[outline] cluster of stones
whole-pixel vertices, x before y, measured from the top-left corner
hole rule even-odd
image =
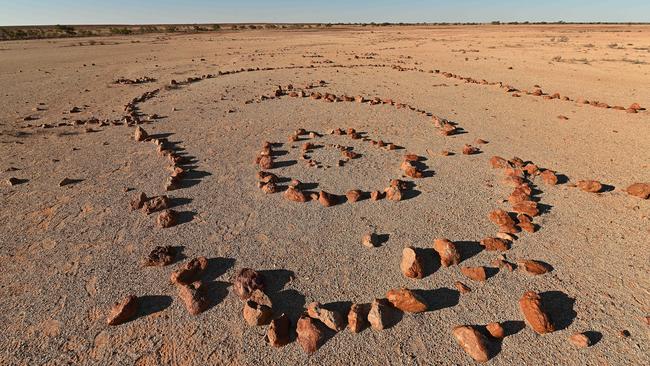
[[[130,79],[122,77],[117,79],[112,83],[117,84],[128,85],[141,84],[155,82],[156,80],[157,79],[151,77],[145,76],[134,79]]]
[[[167,140],[162,138],[150,138],[146,131],[138,125],[134,133],[134,139],[139,142],[149,141],[155,145],[159,156],[166,157],[170,164],[169,169],[171,172],[164,185],[164,190],[170,191],[181,188],[181,182],[186,173],[183,164],[187,163],[187,159],[183,156],[177,154]],[[178,213],[170,208],[170,199],[166,196],[160,196],[148,198],[145,193],[140,193],[132,198],[131,205],[132,210],[141,209],[147,214],[155,212],[159,212],[156,221],[157,225],[162,228],[167,228],[177,224]]]
[[[302,182],[293,178],[287,186],[281,186],[277,183],[281,180],[277,175],[266,171],[275,168],[273,153],[273,144],[265,141],[255,158],[254,163],[261,169],[257,174],[258,187],[265,193],[271,194],[284,191],[284,197],[290,201],[303,203],[310,201],[317,201],[325,207],[334,206],[340,202],[340,195],[322,191],[318,193],[305,191],[301,189]],[[385,198],[392,201],[400,201],[404,192],[409,189],[409,183],[398,179],[393,179],[383,191],[378,190],[367,193],[357,189],[350,190],[344,194],[348,202],[353,203],[368,197],[375,201]],[[416,178],[424,178],[424,172],[416,165],[423,158],[414,154],[406,154],[400,166],[404,177]],[[362,139],[374,146],[391,151],[397,149],[396,145],[391,143],[387,144],[380,140],[373,140],[367,137],[363,137],[352,128],[345,130],[338,128],[329,132],[333,135],[341,136],[346,135],[353,139]],[[341,151],[342,159],[337,162],[340,167],[352,159],[356,159],[359,155],[350,148],[338,145],[327,145]],[[288,137],[291,143],[303,138],[315,139],[323,135],[316,132],[308,132],[301,127]],[[308,166],[320,167],[319,163],[309,158],[308,154],[316,147],[311,141],[302,144],[302,158]]]

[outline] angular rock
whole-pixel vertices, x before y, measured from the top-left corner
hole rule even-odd
[[[476,147],[474,147],[468,144],[465,144],[463,148],[462,153],[465,155],[469,155],[476,154],[481,151],[480,150],[480,149]]]
[[[486,325],[486,328],[489,334],[493,337],[499,339],[501,339],[505,337],[505,331],[503,327],[500,323],[496,322],[491,322]]]
[[[530,274],[535,275],[539,275],[544,274],[550,272],[550,267],[546,264],[542,262],[534,260],[529,260],[523,259],[517,261],[518,267]]]
[[[130,204],[132,210],[136,210],[142,208],[145,203],[148,199],[145,193],[141,192],[142,193],[137,194],[131,199]]]
[[[301,191],[300,190],[293,187],[289,186],[285,192],[284,193],[284,197],[288,200],[296,202],[307,202],[308,199],[306,195]]]
[[[461,272],[467,277],[475,281],[478,281],[483,282],[487,280],[487,275],[486,268],[481,266],[477,266],[479,267],[461,267]]]
[[[170,207],[170,199],[166,196],[158,196],[148,199],[150,200],[145,201],[142,207],[144,213],[148,214],[166,209]]]
[[[520,309],[524,317],[527,324],[538,334],[546,334],[555,331],[555,328],[550,319],[549,315],[543,310],[541,298],[538,294],[532,291],[528,291],[520,298],[519,303]]]
[[[272,194],[277,193],[281,191],[280,187],[278,186],[274,183],[268,182],[270,183],[261,184],[261,187],[260,187],[263,192],[267,194]]]
[[[459,281],[456,281],[454,284],[457,289],[461,294],[465,294],[471,292],[471,288],[470,288],[463,283]]]
[[[524,214],[520,214],[516,216],[519,222],[518,225],[521,229],[531,233],[535,232],[535,226],[532,222],[531,218],[528,216]]]
[[[447,239],[442,238],[442,239],[434,239],[433,249],[437,252],[441,259],[441,265],[446,267],[459,264],[461,260],[461,255],[454,243]]]
[[[272,308],[266,305],[255,303],[257,302],[249,300],[244,302],[243,311],[243,316],[247,324],[251,326],[257,326],[266,325],[271,322],[273,313]]]
[[[586,348],[592,345],[592,343],[589,337],[583,333],[574,333],[569,337],[569,341],[575,346],[579,348]]]
[[[158,227],[163,228],[168,228],[177,224],[177,212],[173,210],[169,209],[166,209],[160,213],[157,217],[157,218],[156,222]]]
[[[472,326],[466,325],[455,327],[452,332],[457,341],[468,355],[478,362],[486,362],[490,359],[489,344],[489,340],[476,329]]]
[[[362,192],[359,190],[351,190],[346,193],[346,195],[347,201],[353,203],[358,201],[362,196]]]
[[[321,346],[324,339],[324,335],[316,321],[305,314],[302,314],[297,322],[297,338],[298,342],[304,351],[309,354],[313,353]]]
[[[530,216],[530,217],[534,217],[539,215],[539,211],[537,207],[537,203],[533,201],[523,201],[512,205],[512,210],[520,214],[524,214]]]
[[[423,178],[424,176],[423,172],[416,168],[416,167],[411,166],[404,169],[404,175],[409,177],[419,179],[419,178]]]
[[[201,256],[193,259],[181,266],[177,269],[171,274],[170,279],[172,283],[184,285],[188,285],[199,280],[201,276],[206,269],[208,265],[208,261],[206,257]]]
[[[367,318],[370,309],[369,304],[352,304],[347,318],[348,322],[348,327],[351,332],[355,333],[359,332],[368,326],[368,322]]]
[[[263,276],[259,273],[252,269],[248,268],[242,268],[237,273],[233,282],[233,290],[236,295],[242,300],[247,300],[251,297],[255,290],[259,290],[263,292],[265,288],[265,281]]]
[[[277,183],[278,179],[277,175],[276,175],[272,173],[263,171],[259,171],[256,176],[258,180],[259,181],[263,183]]]
[[[400,268],[402,272],[405,276],[409,278],[420,279],[424,277],[424,273],[423,264],[421,263],[421,259],[418,255],[416,249],[412,247],[404,247],[402,254],[402,259],[400,264]]]
[[[507,160],[501,157],[497,156],[493,156],[489,161],[492,168],[504,168],[508,167],[508,164]]]
[[[509,248],[507,242],[499,238],[490,237],[486,237],[488,238],[485,238],[480,241],[480,245],[484,247],[486,251],[507,251]]]
[[[370,193],[371,199],[371,200],[375,201],[380,200],[384,197],[384,193],[379,191],[373,191]]]
[[[146,131],[140,127],[139,126],[135,128],[134,137],[135,141],[145,141],[148,137],[148,135]]]
[[[273,167],[273,160],[271,156],[261,156],[259,160],[259,164],[260,168],[265,169],[272,169]]]
[[[635,183],[626,188],[626,192],[630,195],[644,199],[649,199],[650,197],[650,183]]]
[[[418,295],[414,292],[406,288],[402,288],[398,289],[393,289],[387,292],[386,297],[389,302],[396,308],[402,311],[412,313],[418,313],[426,311],[428,308],[428,306],[424,300]]]
[[[337,204],[337,197],[334,195],[324,191],[320,191],[319,197],[318,200],[321,205],[325,207],[330,207]]]
[[[290,342],[290,321],[287,315],[283,313],[281,316],[275,319],[271,320],[270,324],[265,340],[273,347],[282,347]]]
[[[335,331],[342,331],[345,327],[345,319],[340,313],[336,311],[323,308],[321,304],[317,302],[313,302],[307,305],[307,314],[312,318],[320,320],[324,325],[331,329]]]
[[[603,187],[601,183],[597,181],[593,180],[581,180],[576,183],[577,187],[583,191],[591,193],[597,193],[601,191]]]
[[[402,198],[402,194],[401,190],[397,187],[389,187],[385,189],[386,198],[389,200],[394,201],[400,201]]]
[[[373,232],[370,232],[365,234],[362,238],[362,245],[371,248],[375,247],[379,245],[379,240],[378,235]]]
[[[113,305],[107,318],[107,325],[118,325],[126,322],[134,318],[138,311],[139,307],[139,303],[138,298],[134,295],[129,295]]]
[[[188,311],[191,315],[197,315],[206,310],[209,306],[209,301],[206,292],[206,286],[200,281],[196,281],[189,284],[181,284],[177,285],[178,295]]]
[[[395,314],[395,310],[387,299],[374,299],[369,310],[367,319],[371,326],[375,330],[382,330],[389,326],[394,319]]]
[[[143,261],[143,265],[148,266],[163,266],[171,264],[174,260],[177,254],[175,247],[171,246],[156,246]]]
[[[516,225],[514,221],[507,212],[501,209],[497,209],[492,211],[491,211],[488,216],[489,220],[495,224],[501,227],[502,226],[507,226],[507,227]]]

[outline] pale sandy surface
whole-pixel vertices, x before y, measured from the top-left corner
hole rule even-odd
[[[78,40],[0,42],[0,179],[0,327],[0,364],[19,365],[212,365],[374,364],[383,365],[473,364],[451,336],[452,326],[508,320],[517,333],[506,338],[490,365],[641,365],[650,363],[650,327],[642,319],[650,314],[650,203],[628,195],[622,189],[635,182],[650,182],[650,111],[635,114],[524,95],[516,99],[497,86],[470,84],[427,71],[438,70],[531,90],[537,84],[546,92],[627,107],[635,102],[650,108],[650,27],[634,26],[376,28],[320,31],[257,31],[165,37],[100,38],[105,44],[77,46]],[[503,270],[482,284],[464,278],[458,267],[438,268],[423,280],[407,280],[399,270],[400,251],[407,245],[430,249],[434,238],[447,237],[465,249],[465,265],[488,265],[498,254],[477,250],[477,241],[496,232],[486,213],[505,204],[510,189],[500,184],[502,173],[488,166],[491,155],[517,156],[567,176],[570,182],[550,187],[535,181],[545,212],[534,220],[541,227],[535,234],[522,234],[506,254],[510,259],[531,258],[552,264],[554,271],[538,277]],[[364,303],[400,286],[424,290],[432,311],[405,317],[385,331],[339,332],[310,357],[294,342],[278,350],[264,344],[265,327],[249,328],[241,317],[241,303],[228,288],[234,274],[242,266],[265,271],[275,307],[295,320],[306,303]],[[133,193],[162,194],[168,165],[151,144],[133,141],[133,127],[88,125],[49,128],[29,127],[90,118],[121,119],[124,104],[142,93],[188,77],[252,67],[275,67],[274,71],[253,71],[215,77],[160,94],[139,105],[142,112],[166,117],[141,125],[151,134],[163,134],[193,159],[193,170],[181,189],[168,193],[182,214],[182,224],[168,229],[157,229],[154,216],[128,209]],[[399,165],[406,150],[423,156],[432,176],[417,180],[415,190],[403,202],[365,201],[328,208],[286,201],[281,194],[265,195],[256,186],[253,158],[263,141],[284,142],[277,174],[318,185],[318,189],[340,194],[350,189],[381,190],[400,175]],[[212,259],[205,280],[212,281],[213,307],[199,316],[188,315],[168,277],[175,266],[142,268],[138,262],[156,245],[183,246],[186,259],[201,255]],[[320,148],[311,155],[329,168],[308,168],[286,138],[298,127],[325,133],[336,127],[350,127],[406,148],[391,153],[345,137],[324,136],[319,142],[352,145],[363,156],[337,168],[338,152]],[[313,91],[394,99],[456,122],[466,133],[445,138],[437,133],[429,116],[393,107],[284,97],[259,102],[279,85],[301,86],[322,80],[327,83]],[[544,293],[559,330],[544,337],[522,328],[517,301],[526,289]],[[144,308],[137,319],[116,327],[107,326],[104,319],[112,303],[127,294],[143,296]],[[569,183],[593,178],[615,188],[600,194],[583,193]],[[576,331],[598,332],[597,344],[581,351],[567,341]],[[362,247],[360,237],[371,228],[389,238],[380,248]],[[489,141],[478,155],[461,155],[462,146],[479,138]],[[155,77],[157,82],[138,85],[113,85],[117,78]],[[474,290],[461,296],[453,286],[460,279]],[[427,151],[453,150],[453,156],[428,156]],[[61,188],[57,184],[65,177],[82,181]],[[4,182],[10,177],[29,180],[13,187]],[[83,108],[80,114],[62,114],[75,106]],[[425,72],[393,70],[391,64]],[[629,330],[629,338],[618,337],[620,330]],[[39,119],[23,121],[29,114]]]

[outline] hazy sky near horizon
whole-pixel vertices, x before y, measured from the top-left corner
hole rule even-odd
[[[234,1],[216,0],[102,0],[0,0],[0,25],[100,24],[210,23],[267,22],[460,22],[523,21],[624,22],[650,22],[650,0],[621,0],[617,1],[579,0],[400,0],[239,0]]]

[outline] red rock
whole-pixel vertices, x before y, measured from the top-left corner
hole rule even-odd
[[[296,135],[290,135],[288,138],[288,142],[295,142],[299,140],[299,137]],[[267,169],[269,168],[264,168]]]
[[[486,269],[485,267],[480,266],[478,267],[461,267],[461,272],[467,277],[475,281],[479,281],[482,282],[487,280],[487,276]]]
[[[392,179],[390,182],[389,186],[392,187],[398,188],[400,190],[406,190],[408,187],[408,183],[399,179]]]
[[[471,146],[472,145],[466,144],[465,144],[462,151],[464,155],[470,155],[478,153],[480,150],[479,148]]]
[[[265,285],[264,277],[260,274],[254,270],[249,268],[241,268],[238,272],[233,282],[233,291],[242,301],[250,299],[255,290],[264,291]]]
[[[419,179],[419,178],[423,178],[423,172],[416,168],[417,167],[410,166],[404,170],[404,175],[409,177]]]
[[[536,333],[541,334],[549,333],[556,330],[549,317],[543,309],[541,299],[539,295],[532,291],[527,291],[519,301],[520,309],[527,323]]]
[[[524,172],[522,169],[518,168],[505,167],[504,174],[509,177],[518,177],[523,178],[524,176]]]
[[[198,257],[193,259],[181,266],[173,272],[170,277],[171,282],[177,284],[187,285],[192,283],[198,281],[203,273],[207,269],[208,262],[206,257]]]
[[[271,156],[262,156],[259,160],[259,164],[260,168],[265,169],[272,169],[273,167],[273,160]]]
[[[141,192],[142,193],[137,194],[131,199],[130,204],[132,210],[136,210],[142,208],[144,204],[148,199],[145,193]]]
[[[170,204],[170,199],[166,196],[156,196],[144,202],[142,206],[143,212],[147,214],[154,212],[163,210],[169,208]]]
[[[442,238],[442,239],[434,239],[433,249],[437,252],[441,259],[441,266],[447,267],[451,265],[455,265],[459,264],[461,260],[461,256],[455,244],[447,239]]]
[[[503,259],[496,259],[491,262],[492,265],[497,267],[501,269],[501,268],[505,268],[509,270],[508,271],[512,272],[514,269],[514,265],[511,263]]]
[[[499,226],[514,226],[515,224],[514,220],[513,220],[507,212],[501,209],[497,209],[492,211],[491,211],[488,216],[490,221]]]
[[[124,298],[119,302],[115,303],[111,309],[109,314],[107,318],[107,325],[118,325],[126,322],[134,318],[138,311],[139,307],[139,303],[138,298],[134,295],[129,295]]]
[[[141,127],[137,126],[135,129],[134,136],[135,141],[145,141],[148,137],[148,136],[147,132],[143,129]]]
[[[305,314],[302,314],[297,322],[297,338],[298,342],[304,351],[309,354],[314,353],[322,344],[324,340],[323,332],[321,330],[316,321]]]
[[[355,333],[359,332],[369,325],[367,320],[368,314],[370,309],[369,304],[352,304],[352,305],[348,314],[348,327],[351,332]]]
[[[362,238],[362,244],[367,247],[372,248],[378,245],[379,245],[379,240],[378,236],[374,233],[370,232],[371,233],[366,233]]]
[[[511,194],[508,198],[508,202],[513,205],[522,202],[530,200],[530,198],[529,194],[527,194],[525,190],[519,187],[517,187]]]
[[[574,333],[569,337],[569,341],[575,346],[579,348],[586,348],[592,345],[592,343],[590,339],[583,333]]]
[[[307,202],[307,197],[303,192],[298,189],[289,186],[285,192],[284,193],[284,197],[288,200],[296,202]]]
[[[334,130],[332,130],[331,134],[338,135],[343,135],[346,133],[343,131],[339,128],[338,128]]]
[[[521,159],[517,157],[513,157],[513,158],[509,160],[510,165],[514,166],[515,167],[522,168],[525,164],[525,162]]]
[[[502,180],[502,184],[514,187],[517,187],[525,183],[525,181],[522,177],[512,176],[507,176]]]
[[[550,267],[544,263],[539,261],[522,259],[517,261],[518,267],[530,274],[535,275],[539,275],[547,273],[550,271]]]
[[[300,136],[301,135],[306,135],[307,133],[307,131],[303,128],[298,128],[294,133],[294,135]]]
[[[532,222],[531,218],[528,216],[524,214],[520,214],[516,216],[519,222],[518,225],[521,229],[531,233],[535,233],[535,226]]]
[[[415,248],[411,247],[407,247],[403,249],[402,255],[402,259],[400,264],[400,268],[404,276],[411,278],[420,279],[424,277],[424,271],[421,259],[416,252]]]
[[[181,284],[177,286],[178,294],[179,297],[184,304],[186,308],[191,315],[197,315],[206,310],[209,306],[209,301],[206,292],[205,286],[200,280],[189,284]]]
[[[475,141],[476,144],[486,144],[489,142],[480,138],[477,138]]]
[[[349,150],[345,150],[341,152],[342,156],[349,159],[355,159],[360,156],[356,152]]]
[[[386,297],[389,302],[396,308],[405,312],[414,313],[418,313],[426,311],[428,308],[428,306],[424,300],[418,295],[412,291],[408,289],[404,288],[394,289],[387,292]]]
[[[386,328],[393,319],[395,314],[395,310],[387,299],[375,299],[372,303],[367,318],[373,330],[382,330]]]
[[[335,205],[337,202],[337,198],[336,196],[331,194],[324,191],[321,191],[319,195],[318,201],[325,207],[329,207]]]
[[[394,201],[400,201],[402,198],[402,193],[400,189],[396,187],[389,187],[385,189],[386,198],[389,200]]]
[[[597,181],[593,180],[581,180],[576,183],[577,187],[583,191],[591,193],[596,193],[601,191],[603,187],[601,183]]]
[[[345,322],[344,318],[340,313],[336,311],[323,308],[321,304],[317,302],[313,302],[307,305],[307,314],[312,318],[320,320],[324,325],[331,329],[335,331],[342,331],[345,327]]]
[[[384,199],[384,193],[379,191],[372,191],[370,194],[372,200],[374,201],[381,200],[383,197]]]
[[[530,216],[530,217],[534,217],[539,215],[539,211],[537,207],[537,203],[533,201],[523,201],[512,205],[512,210],[520,214],[524,214]]]
[[[163,266],[171,264],[174,260],[176,256],[176,249],[172,246],[156,246],[143,261],[143,266]]]
[[[486,251],[507,251],[509,248],[508,244],[503,240],[499,238],[490,237],[486,238],[485,238],[480,241],[480,245],[484,247]]]
[[[261,184],[261,187],[260,187],[264,193],[268,194],[272,194],[280,192],[281,189],[274,183],[268,182],[270,183]]]
[[[459,281],[456,281],[454,285],[461,294],[465,294],[471,292],[471,289],[463,283]]]
[[[410,162],[416,162],[420,160],[420,158],[418,155],[414,154],[406,154],[403,161]]]
[[[632,109],[637,110],[637,111],[642,109],[642,108],[639,103],[634,103],[630,105],[629,109]]]
[[[281,316],[271,321],[265,340],[273,347],[282,347],[290,342],[290,321],[286,314],[282,314]]]
[[[453,334],[457,341],[468,355],[478,362],[486,362],[490,359],[489,342],[487,338],[476,329],[474,327],[467,325],[462,326],[458,326],[453,329]]]
[[[556,185],[558,181],[558,179],[554,171],[548,170],[544,170],[540,175],[542,179],[543,182],[548,185]]]
[[[505,331],[500,323],[496,322],[491,322],[486,325],[486,328],[489,334],[493,337],[499,339],[501,339],[505,337]]]
[[[243,315],[244,319],[248,325],[253,326],[257,326],[266,325],[270,323],[272,319],[272,308],[269,306],[264,304],[260,304],[254,301],[249,300],[244,303],[243,311]]]
[[[501,157],[497,156],[493,156],[489,161],[492,168],[504,168],[508,167],[508,164],[507,160]]]
[[[163,228],[168,228],[177,224],[177,212],[173,210],[169,209],[165,209],[164,211],[160,212],[158,216],[157,215],[157,220],[156,222],[158,227]]]
[[[396,149],[398,147],[394,144],[392,143],[388,143],[390,144],[386,144],[388,145],[386,146],[388,150],[392,150],[391,151]]]
[[[358,201],[362,196],[362,192],[359,190],[351,190],[346,193],[346,195],[347,201],[353,203]]]
[[[302,149],[303,151],[312,150],[314,148],[314,144],[310,142],[307,142],[302,145]]]
[[[646,199],[650,198],[650,183],[635,183],[626,188],[626,192],[630,195],[644,199]]]

